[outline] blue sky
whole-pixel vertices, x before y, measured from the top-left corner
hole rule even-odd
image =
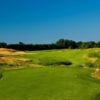
[[[0,42],[15,43],[21,41],[27,43],[49,43],[54,42],[59,39],[61,38],[70,39],[78,41],[92,41],[90,40],[99,41],[100,39],[100,1],[98,0],[0,0]]]

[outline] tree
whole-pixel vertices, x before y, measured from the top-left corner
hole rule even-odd
[[[96,47],[100,48],[100,41],[96,43]]]
[[[56,43],[57,46],[61,48],[64,48],[66,44],[64,39],[59,39]]]
[[[3,42],[0,43],[0,48],[6,48],[7,47],[7,43]]]

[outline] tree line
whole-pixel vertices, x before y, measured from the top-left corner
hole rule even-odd
[[[79,49],[94,48],[100,48],[100,41],[97,42],[93,41],[84,42],[82,41],[77,42],[72,40],[64,39],[60,39],[54,43],[48,44],[26,44],[22,42],[21,42],[14,44],[8,44],[4,42],[0,42],[0,48],[6,48],[20,50],[25,51],[26,50],[30,51],[37,50],[42,50],[57,49],[62,49],[66,48],[73,49]]]

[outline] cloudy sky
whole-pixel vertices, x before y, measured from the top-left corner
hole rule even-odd
[[[100,1],[98,0],[0,0],[0,42],[15,43],[21,41],[27,43],[49,43],[54,42],[59,39],[61,38],[70,39],[78,41],[92,41],[90,40],[99,41],[100,39]]]

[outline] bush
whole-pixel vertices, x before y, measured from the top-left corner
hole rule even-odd
[[[5,66],[9,65],[5,63],[0,63],[0,67]]]
[[[85,65],[89,67],[94,67],[95,65],[95,64],[90,62],[86,62]]]

